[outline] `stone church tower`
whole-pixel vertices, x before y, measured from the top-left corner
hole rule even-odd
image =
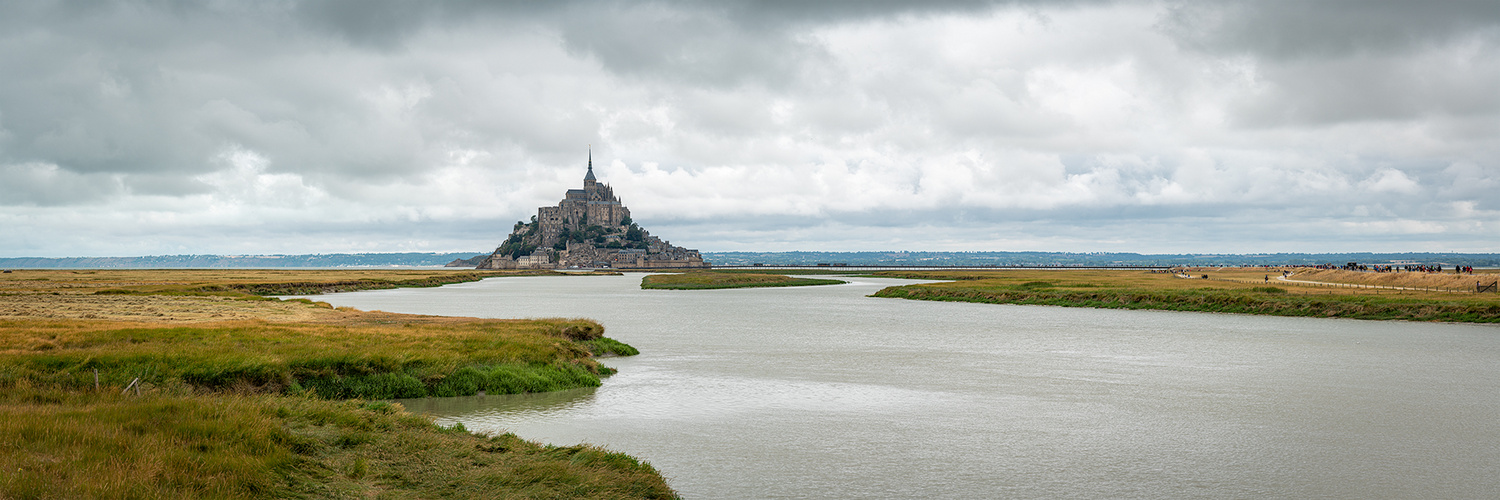
[[[568,189],[558,205],[540,207],[532,223],[517,222],[511,235],[479,269],[497,269],[521,267],[553,268],[575,266],[590,267],[641,268],[709,267],[697,251],[674,246],[652,235],[632,222],[629,211],[614,194],[610,185],[598,182],[592,168],[592,156],[590,151],[582,189]]]

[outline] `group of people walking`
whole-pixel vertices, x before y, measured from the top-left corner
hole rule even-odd
[[[1343,268],[1347,270],[1376,272],[1379,273],[1402,272],[1415,272],[1438,273],[1444,272],[1444,266],[1440,264],[1429,265],[1423,264],[1408,264],[1404,265],[1348,265]],[[1473,274],[1473,266],[1454,266],[1453,270],[1455,274]]]

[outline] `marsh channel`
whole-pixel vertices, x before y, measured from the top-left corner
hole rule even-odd
[[[482,396],[401,401],[410,409],[479,432],[513,432],[524,438],[560,445],[594,443],[648,460],[687,498],[1500,498],[1500,326],[1441,324],[915,301],[866,297],[883,287],[912,280],[851,278],[842,286],[684,291],[639,289],[642,273],[618,276],[496,278],[436,288],[381,290],[316,296],[337,306],[405,313],[501,318],[587,317],[606,325],[607,335],[639,348],[641,355],[603,360],[618,371],[599,388],[520,396]]]

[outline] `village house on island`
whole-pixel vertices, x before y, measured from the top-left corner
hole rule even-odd
[[[675,246],[641,228],[631,220],[629,210],[622,204],[609,185],[598,182],[592,169],[591,153],[582,189],[569,189],[558,205],[540,207],[530,223],[518,221],[506,241],[476,268],[483,269],[615,268],[619,269],[694,268],[709,268],[698,251]]]

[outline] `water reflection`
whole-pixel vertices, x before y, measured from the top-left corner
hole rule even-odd
[[[508,422],[523,421],[542,421],[570,412],[593,402],[597,388],[591,387],[545,393],[502,395],[484,395],[457,397],[398,399],[393,401],[401,404],[410,411],[434,416],[437,422],[444,425],[460,422],[483,422],[490,431],[505,431]]]

